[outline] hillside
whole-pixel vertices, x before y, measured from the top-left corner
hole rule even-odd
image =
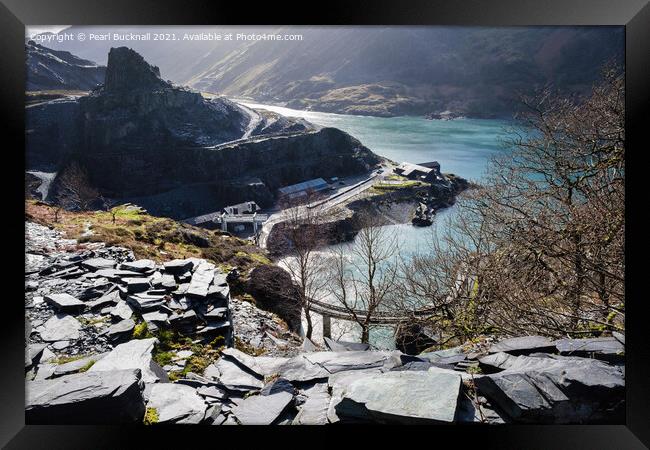
[[[26,58],[27,74],[26,90],[31,91],[64,89],[69,90],[90,90],[103,82],[106,68],[91,61],[80,58],[66,51],[58,51],[47,48],[30,40],[26,45]]]
[[[133,47],[149,59],[174,81],[202,90],[269,103],[281,103],[295,108],[342,113],[387,116],[393,115],[438,113],[447,110],[474,117],[510,116],[518,107],[518,95],[548,84],[565,91],[586,92],[596,78],[603,63],[612,60],[622,61],[624,37],[622,29],[614,27],[515,27],[493,28],[439,27],[314,27],[194,28],[172,27],[135,30],[123,27],[111,29],[121,32],[163,31],[176,33],[212,31],[253,34],[259,33],[300,34],[303,40],[287,41],[260,40],[206,41],[173,41],[163,47],[152,41],[133,41]],[[111,42],[99,42],[92,45],[67,42],[51,44],[56,48],[64,48],[85,57],[103,61]],[[108,28],[86,27],[85,31],[107,32]]]

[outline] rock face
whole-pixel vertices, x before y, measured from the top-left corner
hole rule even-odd
[[[272,114],[262,114],[236,104],[224,98],[204,99],[201,94],[177,87],[161,79],[159,71],[130,48],[111,48],[106,71],[106,83],[85,97],[65,101],[69,108],[62,114],[60,102],[36,106],[27,110],[28,137],[27,144],[28,165],[64,165],[67,160],[74,159],[87,169],[92,183],[110,198],[132,198],[153,213],[160,213],[179,218],[195,216],[232,203],[253,200],[262,206],[269,205],[277,188],[312,178],[338,176],[366,171],[379,162],[378,157],[351,136],[337,129],[329,128],[320,129],[303,121],[288,119],[279,120]],[[58,183],[55,179],[51,192],[55,195]]]
[[[160,77],[160,71],[158,67],[149,65],[145,62],[143,57],[134,51],[121,46],[120,48],[111,48],[108,55],[108,68],[106,74],[104,85],[106,92],[115,92],[132,91],[142,89],[152,89],[169,87]]]
[[[26,424],[117,424],[136,423],[141,421],[145,411],[145,407],[142,393],[143,387],[139,370],[120,370],[108,372],[90,372],[65,376],[51,380],[43,380],[28,382],[26,388],[27,397],[26,406]]]
[[[351,383],[344,391],[342,400],[335,408],[340,419],[353,419],[387,423],[419,424],[432,423],[449,423],[454,421],[460,391],[461,377],[455,374],[420,371],[410,372],[403,371],[384,373],[376,376],[366,377]]]

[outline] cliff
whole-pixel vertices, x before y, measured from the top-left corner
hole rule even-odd
[[[276,188],[310,178],[345,175],[368,170],[379,161],[378,157],[351,136],[337,129],[320,129],[304,120],[292,119],[266,112],[262,113],[239,105],[221,97],[206,99],[201,94],[171,84],[161,78],[159,69],[150,65],[133,50],[123,47],[110,50],[105,83],[79,99],[60,99],[27,107],[27,167],[44,166],[62,167],[73,158],[87,168],[92,183],[108,197],[134,199],[153,212],[182,217],[210,211],[233,201],[254,200],[263,205],[269,204]]]

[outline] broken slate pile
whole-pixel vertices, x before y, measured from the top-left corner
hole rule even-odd
[[[75,241],[62,239],[57,232],[35,224],[27,223],[26,233],[27,255],[25,282],[26,338],[28,348],[41,349],[39,361],[26,361],[27,380],[51,378],[61,372],[50,373],[51,360],[65,360],[103,354],[132,339],[137,325],[144,322],[148,331],[153,333],[161,329],[173,330],[198,342],[211,341],[221,335],[228,345],[232,339],[229,286],[226,280],[227,275],[206,260],[194,258],[157,263],[148,259],[136,260],[130,250],[118,247],[107,247],[102,244],[77,245]]]
[[[199,259],[176,260],[161,264],[148,260],[135,260],[128,250],[112,247],[93,247],[72,251],[44,250],[38,270],[26,265],[26,420],[28,424],[108,424],[141,423],[163,424],[260,425],[358,423],[415,424],[478,423],[624,423],[625,395],[624,336],[553,340],[539,336],[516,337],[469,348],[465,346],[410,355],[397,351],[379,351],[362,344],[325,339],[324,345],[306,339],[299,350],[287,339],[266,332],[261,339],[248,339],[244,348],[256,350],[275,344],[282,351],[253,356],[228,345],[220,350],[220,356],[199,373],[184,371],[170,379],[169,374],[182,368],[194,350],[174,351],[169,364],[162,368],[153,358],[157,337],[132,338],[136,323],[145,321],[150,329],[173,329],[199,343],[214,338],[215,334],[232,332],[227,276],[207,261]],[[249,318],[254,328],[272,326],[273,316],[256,316],[249,303],[240,303],[240,321]]]

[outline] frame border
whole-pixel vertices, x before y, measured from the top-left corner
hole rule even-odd
[[[641,208],[632,208],[633,200],[643,190],[641,153],[647,150],[647,141],[642,143],[650,116],[650,5],[647,0],[545,0],[502,0],[496,1],[466,0],[462,2],[415,0],[406,2],[333,0],[321,5],[316,16],[307,14],[304,3],[285,8],[271,2],[254,6],[202,0],[111,0],[49,0],[3,0],[0,4],[0,92],[3,127],[13,144],[5,156],[16,156],[17,166],[2,175],[6,203],[10,203],[12,212],[6,216],[9,230],[23,230],[24,196],[21,185],[24,181],[24,25],[70,24],[89,25],[199,25],[203,24],[242,25],[284,24],[307,25],[453,25],[478,26],[611,25],[625,26],[626,102],[626,240],[636,244],[626,246],[626,293],[635,300],[629,304],[626,357],[626,425],[597,426],[513,425],[486,427],[463,425],[436,428],[431,439],[450,438],[454,441],[479,445],[483,448],[618,448],[635,449],[650,446],[650,429],[648,367],[650,350],[644,330],[642,283],[631,276],[634,260],[643,256],[635,238],[643,232]],[[20,259],[24,257],[24,248],[20,240],[7,239],[12,245],[12,257],[4,273],[12,292],[3,302],[4,322],[2,328],[4,369],[0,373],[0,444],[9,448],[101,448],[132,447],[134,435],[170,447],[175,440],[183,444],[197,437],[214,439],[208,427],[189,427],[190,433],[178,433],[178,426],[147,428],[140,427],[24,426],[23,326],[24,304],[16,299],[23,295],[20,280],[23,276]],[[266,428],[260,431],[266,435],[279,437],[282,443],[288,433],[314,441],[321,432],[325,440],[342,427],[291,427],[291,431]],[[345,431],[364,437],[364,445],[382,442],[384,435],[403,436],[403,430],[383,426],[359,434],[359,427],[345,427]],[[218,443],[250,436],[247,430],[220,427]]]

